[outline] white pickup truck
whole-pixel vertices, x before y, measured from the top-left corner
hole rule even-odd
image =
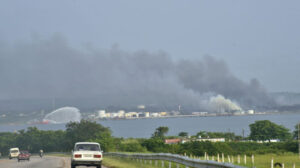
[[[74,147],[74,150],[72,151],[71,162],[71,168],[76,168],[76,166],[96,166],[96,168],[101,168],[102,160],[103,157],[101,149],[99,143],[91,142],[77,142]]]

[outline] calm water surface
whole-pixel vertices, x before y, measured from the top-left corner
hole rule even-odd
[[[197,117],[175,118],[166,118],[146,119],[124,120],[108,120],[98,122],[109,128],[113,131],[113,135],[119,137],[150,137],[156,128],[160,126],[165,126],[169,127],[169,131],[168,135],[176,135],[180,132],[184,131],[189,133],[191,135],[195,134],[200,131],[206,131],[233,132],[239,135],[242,135],[242,130],[245,129],[245,135],[249,135],[249,124],[253,123],[257,120],[269,120],[276,123],[284,126],[290,129],[290,130],[294,130],[294,126],[300,121],[300,114],[276,114],[272,115],[260,115],[238,116],[229,116],[207,117]],[[0,132],[9,131],[14,131],[22,129],[25,129],[30,126],[35,126],[40,129],[47,130],[52,130],[65,129],[65,124],[51,124],[47,125],[0,125]]]

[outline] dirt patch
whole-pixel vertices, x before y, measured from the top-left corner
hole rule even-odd
[[[0,159],[0,163],[7,162],[10,160],[4,159]]]

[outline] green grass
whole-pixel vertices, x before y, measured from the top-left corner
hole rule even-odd
[[[280,163],[284,163],[285,167],[286,168],[292,168],[295,162],[296,168],[300,168],[300,162],[299,155],[297,154],[290,153],[286,153],[281,155],[272,154],[258,155],[254,155],[254,166],[258,168],[270,168],[271,166],[271,161],[272,157],[274,159],[273,163],[277,163],[276,162]],[[252,162],[251,156],[247,156],[246,159],[246,165],[244,162],[244,155],[241,155],[240,158],[240,164],[238,164],[238,157],[236,156],[234,156],[234,164],[246,167],[253,167]],[[228,156],[225,156],[225,162],[228,162]],[[217,157],[215,155],[215,161]],[[232,158],[230,155],[230,159],[232,160]],[[201,159],[204,159],[202,156]]]
[[[294,163],[295,163],[296,167],[300,167],[300,160],[298,155],[296,154],[285,154],[281,155],[271,154],[267,154],[265,155],[259,155],[255,156],[254,166],[258,167],[259,168],[270,168],[271,166],[271,161],[272,157],[274,159],[274,163],[278,162],[280,163],[284,163],[286,168],[292,168]],[[247,158],[248,162],[247,166],[250,167],[251,167],[251,158],[249,157]]]
[[[271,166],[271,160],[273,157],[275,163],[277,162],[285,164],[285,168],[292,168],[295,162],[296,168],[300,168],[300,160],[298,154],[290,153],[285,153],[281,155],[272,154],[258,155],[254,155],[254,166],[258,168],[270,168]],[[149,159],[146,164],[145,164],[144,160],[142,163],[139,161],[128,159],[114,157],[104,156],[103,161],[103,165],[104,165],[110,168],[125,168],[123,167],[130,168],[155,168],[155,162],[153,159],[151,166],[150,164]],[[247,163],[245,166],[244,161],[244,157],[242,154],[240,157],[240,166],[248,167],[252,167],[251,158],[252,157],[247,156]],[[68,157],[71,155],[61,154],[50,154],[53,156]],[[237,160],[238,162],[237,156],[234,156],[234,164],[238,166]],[[168,168],[169,164],[169,162],[164,160],[164,164],[165,168]],[[162,168],[162,161],[156,161],[158,162],[158,166],[156,166]],[[172,162],[172,168],[176,168],[176,164]],[[228,156],[225,156],[225,162],[228,162]],[[180,164],[180,168],[185,168],[185,166],[181,165]],[[217,158],[215,155],[214,159],[216,160]],[[202,156],[201,159],[205,159]],[[212,158],[210,155],[210,159]],[[230,155],[230,159],[232,158]],[[221,161],[221,156],[220,159]]]
[[[110,168],[125,168],[123,167],[130,168],[152,168],[162,167],[162,161],[158,160],[157,161],[157,167],[155,165],[155,160],[152,160],[152,161],[151,165],[149,159],[145,164],[145,161],[140,161],[129,159],[113,157],[106,157],[104,158],[103,159],[103,165],[104,165]],[[168,161],[164,161],[164,167],[167,168],[169,167],[169,163]],[[175,168],[176,168],[176,164],[174,163],[172,163],[172,167]],[[180,168],[185,168],[185,166],[179,164]]]
[[[152,168],[152,166],[148,165],[144,165],[130,160],[117,158],[110,157],[106,157],[104,158],[103,159],[103,165],[104,165],[110,168],[122,168],[126,167],[127,168]]]

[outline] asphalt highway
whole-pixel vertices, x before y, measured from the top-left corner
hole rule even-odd
[[[49,156],[45,156],[42,158],[36,156],[32,156],[30,159],[30,161],[22,161],[18,162],[17,159],[11,159],[13,160],[5,159],[0,160],[0,168],[70,168],[70,158],[68,157],[61,157]],[[75,168],[85,168],[85,166],[79,166]],[[107,168],[103,166],[102,166],[102,168]]]

